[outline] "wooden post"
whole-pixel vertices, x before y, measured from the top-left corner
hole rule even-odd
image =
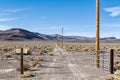
[[[62,28],[62,49],[63,47],[63,26]]]
[[[57,40],[57,45],[60,46],[59,43],[59,35],[58,33]]]
[[[96,67],[100,68],[99,67],[99,61],[100,63],[99,58],[99,54],[98,50],[100,49],[99,44],[99,19],[100,21],[99,16],[99,3],[100,5],[99,0],[96,0]]]
[[[110,51],[110,73],[113,74],[114,72],[114,50],[112,48]]]
[[[23,48],[21,48],[21,60],[20,64],[21,70],[21,74],[24,74],[23,67]]]

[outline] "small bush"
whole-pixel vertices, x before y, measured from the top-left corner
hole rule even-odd
[[[39,66],[38,65],[40,61],[40,60],[41,59],[37,58],[33,61],[32,66],[33,67]]]
[[[119,63],[115,65],[115,70],[120,70],[120,63]]]
[[[115,75],[115,79],[113,80],[120,80],[120,70],[118,70],[114,73]]]
[[[106,75],[105,80],[113,80],[115,79],[111,76],[107,76]]]
[[[5,58],[11,58],[13,56],[9,55],[5,55]]]
[[[23,65],[24,71],[26,71],[30,69],[31,67],[31,65],[25,62]]]
[[[32,77],[33,75],[33,73],[29,71],[25,72],[23,73],[25,74],[22,74],[18,75],[18,78],[23,78]]]
[[[50,56],[54,56],[53,55],[52,51],[51,53],[49,53]]]

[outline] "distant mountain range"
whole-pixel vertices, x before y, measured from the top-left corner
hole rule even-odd
[[[14,29],[10,29],[5,31],[0,31],[0,40],[20,40],[18,41],[25,40],[45,40],[41,37],[40,37],[36,34],[35,34],[32,32],[22,29],[16,28],[12,28]]]
[[[46,34],[41,34],[37,32],[30,32],[30,31],[18,28],[13,28],[8,30],[2,31],[0,31],[0,40],[3,41],[18,41],[33,40],[55,40],[59,39],[59,40],[63,38],[65,42],[66,41],[79,42],[95,42],[95,37],[90,37],[76,36],[64,36],[62,37],[61,35],[57,34],[48,35]],[[100,41],[103,42],[120,42],[120,39],[118,39],[115,37],[104,37],[106,38],[101,38]]]

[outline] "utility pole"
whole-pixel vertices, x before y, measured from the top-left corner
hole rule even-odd
[[[62,29],[62,49],[63,47],[63,38],[64,40],[63,35],[63,26]]]
[[[98,50],[100,49],[99,40],[100,37],[99,36],[100,34],[99,33],[100,21],[100,9],[99,4],[100,6],[100,1],[98,0],[96,0],[96,67],[100,68],[99,67],[99,61],[100,63],[99,58],[99,54]]]
[[[57,44],[59,47],[59,33],[57,36]]]

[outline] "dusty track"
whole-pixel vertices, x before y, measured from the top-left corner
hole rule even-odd
[[[51,60],[48,60],[52,62],[47,62],[43,64],[48,67],[44,68],[43,66],[43,69],[41,69],[43,73],[41,74],[42,78],[42,80],[104,80],[103,77],[110,73],[108,72],[106,72],[101,70],[97,68],[93,65],[92,56],[88,54],[91,54],[87,52],[77,53],[65,52],[65,51],[59,48],[58,49],[58,45],[57,48],[54,50],[56,50],[54,56],[50,59],[51,58],[47,58]],[[56,53],[57,51],[57,55]]]
[[[101,70],[97,68],[93,65],[93,62],[92,57],[89,52],[66,52],[60,48],[56,45],[56,46],[53,52],[53,56],[48,55],[40,56],[44,58],[44,62],[43,60],[41,63],[42,66],[33,71],[35,74],[36,72],[35,77],[28,78],[22,79],[25,80],[104,80],[103,77],[110,73]],[[22,80],[14,77],[12,78],[11,76],[9,79],[9,77],[5,79],[1,79],[0,77],[0,80]],[[14,76],[16,76],[15,74]],[[18,76],[18,73],[17,74]]]

